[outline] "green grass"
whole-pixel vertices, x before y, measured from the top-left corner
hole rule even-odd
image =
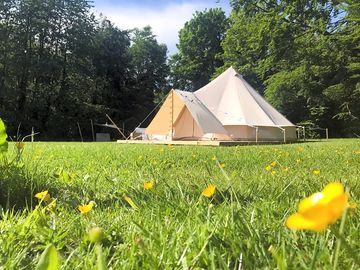
[[[27,143],[19,156],[14,144],[10,144],[7,156],[0,161],[0,257],[0,269],[34,269],[46,245],[53,242],[60,256],[62,269],[94,269],[97,259],[95,246],[87,240],[87,231],[96,226],[103,228],[105,236],[102,242],[102,248],[108,267],[114,269],[240,269],[302,269],[332,269],[336,245],[336,237],[331,233],[330,228],[339,228],[340,220],[323,232],[292,231],[284,225],[287,217],[296,211],[298,201],[321,189],[329,182],[340,181],[350,190],[350,201],[360,204],[360,155],[355,152],[360,149],[360,140],[349,139],[284,145],[224,147],[219,148],[187,146],[123,145],[111,143]],[[344,238],[355,254],[360,254],[360,234],[359,209],[348,211],[344,232]],[[44,203],[34,211],[38,203],[33,195],[47,189],[58,205],[53,213],[46,208]],[[359,269],[350,253],[341,245],[339,256],[338,269]],[[211,199],[201,197],[201,192],[209,182],[217,186],[216,195]],[[94,200],[97,206],[86,215],[79,214],[78,205]],[[122,197],[126,194],[139,206],[138,210],[132,209]],[[274,176],[264,168],[273,161],[277,162]],[[155,181],[155,189],[144,191],[143,182]],[[316,169],[320,170],[320,176],[311,172]],[[288,172],[283,171],[284,166],[289,168]]]

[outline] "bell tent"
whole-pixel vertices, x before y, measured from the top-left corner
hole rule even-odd
[[[208,84],[193,93],[176,90],[171,90],[162,106],[148,127],[145,132],[151,139],[170,140],[179,140],[183,139],[194,140],[229,140],[252,141],[292,141],[296,140],[296,127],[272,106],[231,67]]]

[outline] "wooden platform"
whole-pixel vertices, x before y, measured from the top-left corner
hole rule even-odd
[[[117,143],[126,144],[145,144],[166,145],[192,145],[213,146],[227,146],[248,145],[254,145],[275,144],[282,144],[285,142],[275,141],[263,141],[259,142],[251,141],[215,141],[217,140],[209,141],[182,141],[178,140],[172,141],[147,140],[118,140]]]

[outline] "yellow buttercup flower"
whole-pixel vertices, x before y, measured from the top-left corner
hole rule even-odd
[[[314,170],[311,172],[315,175],[320,175],[320,170]]]
[[[93,207],[94,203],[95,202],[90,201],[92,202],[89,202],[89,204],[83,204],[78,207],[78,208],[81,213],[81,214],[85,214],[91,211]]]
[[[269,165],[267,166],[266,167],[265,169],[268,171],[271,171],[272,167]]]
[[[42,200],[46,202],[50,200],[50,195],[47,190],[40,192],[36,194],[35,195],[36,198],[40,200]]]
[[[271,170],[271,175],[275,176],[276,175],[276,171],[274,169],[272,172]]]
[[[327,184],[324,189],[320,192],[315,193],[299,202],[298,212],[292,215],[287,219],[286,224],[290,229],[301,229],[317,231],[322,231],[330,224],[334,223],[337,219],[341,217],[343,211],[348,205],[348,193],[344,192],[344,188],[342,184],[337,182]]]
[[[278,162],[274,161],[269,164],[273,167],[274,167],[278,164],[276,163]]]
[[[145,182],[144,185],[143,184],[145,190],[149,190],[153,188],[154,186],[153,182]]]
[[[215,193],[216,189],[216,186],[214,184],[210,184],[202,191],[201,195],[208,198],[212,197]]]
[[[220,165],[220,168],[224,168],[225,166],[224,162],[223,164],[222,162]]]

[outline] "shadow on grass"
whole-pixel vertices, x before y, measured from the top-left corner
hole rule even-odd
[[[37,200],[34,196],[34,191],[42,190],[42,183],[34,182],[29,174],[26,170],[23,164],[19,163],[10,163],[10,164],[5,161],[0,161],[0,204],[4,210],[11,209],[16,211],[21,210],[27,208],[32,208],[37,205]]]

